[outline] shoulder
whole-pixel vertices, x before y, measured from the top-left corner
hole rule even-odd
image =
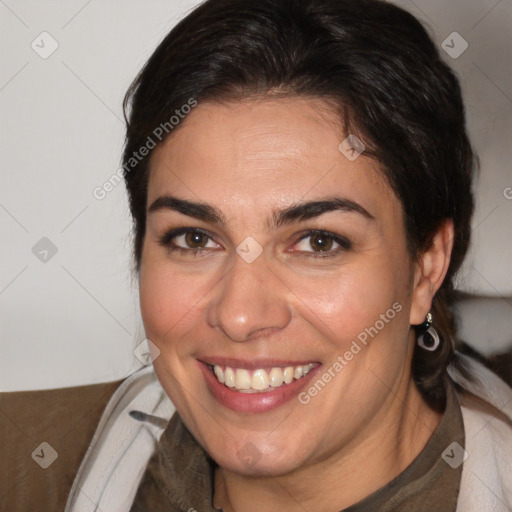
[[[140,370],[124,381],[112,396],[103,413],[90,444],[77,473],[67,501],[65,511],[69,512],[89,510],[91,501],[96,504],[97,509],[106,510],[128,510],[134,498],[140,479],[153,452],[175,409],[162,388],[151,366]]]
[[[0,393],[0,437],[3,441],[2,454],[0,461],[0,510],[38,509],[44,504],[44,508],[50,510],[62,510],[73,479],[87,450],[103,411],[111,398],[123,381],[57,389]]]
[[[464,362],[469,378],[456,371],[450,374],[460,387],[459,397],[465,430],[466,458],[463,468],[458,507],[457,511],[472,512],[494,512],[509,511],[512,506],[512,388],[482,364],[468,357]]]

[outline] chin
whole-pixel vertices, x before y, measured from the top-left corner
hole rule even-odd
[[[225,470],[246,476],[260,477],[265,477],[272,476],[276,477],[285,475],[303,466],[304,460],[297,456],[297,451],[294,446],[289,445],[282,448],[282,449],[270,444],[266,441],[249,440],[242,442],[236,447],[231,443],[228,449],[220,449],[217,447],[208,451],[217,464]]]

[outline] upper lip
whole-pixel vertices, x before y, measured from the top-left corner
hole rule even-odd
[[[234,368],[241,368],[249,370],[253,370],[265,368],[277,367],[300,366],[306,365],[311,363],[320,364],[313,360],[303,360],[299,361],[295,360],[289,360],[270,358],[252,359],[242,359],[236,358],[211,356],[213,357],[203,357],[199,358],[199,361],[212,366],[218,365],[219,366],[226,366]]]

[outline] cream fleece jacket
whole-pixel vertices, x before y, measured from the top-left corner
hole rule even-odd
[[[148,462],[164,429],[175,409],[160,385],[151,366],[134,373],[120,386],[107,405],[76,477],[64,512],[128,512]],[[469,393],[459,394],[465,431],[466,449],[457,512],[512,512],[512,388],[481,364],[466,356],[458,355],[466,364],[474,378],[472,383],[453,367],[448,368],[451,378]],[[134,418],[129,411],[139,411]]]

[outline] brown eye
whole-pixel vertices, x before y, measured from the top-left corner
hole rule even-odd
[[[336,234],[325,231],[317,230],[313,230],[308,232],[295,244],[295,248],[293,252],[297,252],[299,254],[308,255],[313,257],[318,256],[334,256],[343,252],[351,249],[351,242],[346,238]]]
[[[197,229],[183,228],[178,228],[171,230],[158,239],[158,243],[171,251],[176,251],[183,254],[187,253],[194,254],[205,253],[213,249],[216,250],[220,249],[219,245],[214,242],[210,235]]]
[[[331,236],[323,234],[319,234],[311,236],[310,240],[310,244],[312,248],[316,251],[327,251],[331,249],[333,245],[333,239]]]
[[[189,231],[184,235],[184,240],[188,247],[193,248],[201,248],[205,247],[208,241],[208,237],[204,234],[199,232]]]

